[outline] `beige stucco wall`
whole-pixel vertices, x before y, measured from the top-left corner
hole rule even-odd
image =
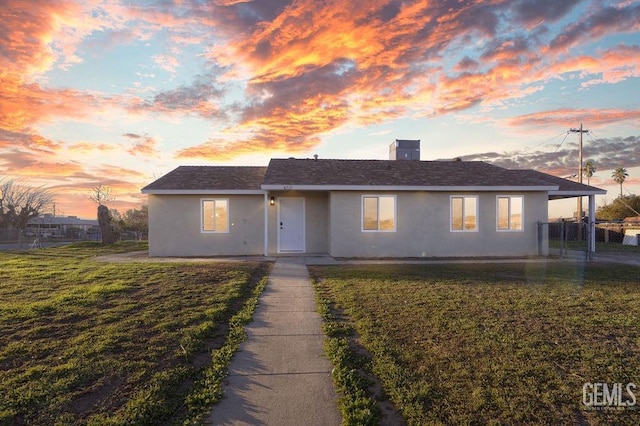
[[[275,256],[278,252],[277,200],[281,197],[303,197],[305,201],[305,253],[328,253],[336,257],[422,257],[477,256],[518,256],[538,254],[537,221],[547,221],[547,196],[545,192],[527,193],[482,193],[478,195],[479,222],[477,232],[450,232],[450,195],[473,195],[475,194],[411,192],[371,193],[396,196],[396,232],[361,232],[361,197],[365,192],[348,191],[322,192],[275,191],[268,194],[276,198],[276,206],[268,206],[268,253]],[[150,256],[264,255],[264,195],[203,196],[191,195],[149,195],[149,232]],[[524,230],[520,232],[496,232],[496,195],[524,195]],[[224,198],[229,200],[229,233],[201,233],[200,228],[200,203],[202,198]],[[542,254],[548,254],[548,242],[545,236],[542,246]]]
[[[527,193],[478,193],[478,232],[450,232],[450,195],[476,195],[464,193],[455,194],[442,192],[431,193],[423,192],[401,192],[384,194],[396,195],[396,207],[397,215],[396,232],[361,232],[361,196],[365,193],[357,192],[331,192],[330,197],[330,236],[329,253],[336,257],[438,257],[461,256],[518,256],[538,254],[537,221],[547,221],[547,196],[545,192]],[[496,195],[524,195],[524,230],[520,232],[496,232]]]
[[[171,195],[149,195],[149,244],[151,256],[206,256],[229,255],[261,255],[264,251],[264,195],[229,195],[225,196]],[[202,198],[223,198],[229,200],[229,233],[201,233],[200,202]]]
[[[276,200],[276,205],[269,207],[269,244],[268,251],[270,255],[278,254],[278,224],[277,220],[278,214],[278,200],[283,197],[301,197],[305,199],[305,253],[328,253],[328,223],[329,211],[328,200],[329,196],[327,192],[315,192],[311,191],[307,192],[291,191],[271,191],[268,195],[269,197],[273,196]]]

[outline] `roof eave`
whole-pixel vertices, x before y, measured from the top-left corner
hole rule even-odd
[[[484,192],[509,191],[525,192],[553,191],[559,189],[558,185],[538,186],[513,186],[505,185],[499,186],[481,185],[475,186],[471,185],[455,186],[456,185],[448,186],[444,185],[430,186],[389,185],[305,185],[263,184],[261,189],[269,191],[277,190],[279,191],[288,190],[311,191],[424,191],[443,192],[450,191],[463,192],[461,191],[475,192],[479,191]]]
[[[144,194],[157,195],[262,195],[266,192],[260,189],[252,190],[237,190],[239,189],[232,190],[218,189],[214,190],[208,189],[148,189],[144,188],[140,191]]]
[[[549,191],[549,200],[559,199],[579,197],[583,196],[598,195],[604,195],[608,192],[605,190],[598,189],[594,190],[561,190]]]

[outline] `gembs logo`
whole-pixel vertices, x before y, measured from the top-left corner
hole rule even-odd
[[[608,383],[590,383],[588,382],[583,385],[583,396],[582,403],[587,409],[596,410],[613,410],[636,409],[636,397],[635,392],[637,388],[635,384],[631,382],[624,385],[620,383],[606,384]]]

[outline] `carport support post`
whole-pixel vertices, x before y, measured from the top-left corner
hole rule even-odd
[[[267,257],[268,255],[268,221],[269,205],[269,201],[268,192],[265,191],[264,196],[264,251],[264,256]]]
[[[588,239],[589,237],[588,247],[588,251],[592,253],[596,251],[595,246],[595,240],[596,242],[595,233],[595,226],[596,222],[595,211],[596,211],[595,204],[595,195],[589,195],[589,232]]]

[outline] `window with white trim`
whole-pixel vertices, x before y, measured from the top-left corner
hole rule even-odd
[[[201,199],[201,233],[225,233],[229,232],[229,213],[228,209],[229,205],[228,199]]]
[[[523,231],[523,196],[497,196],[497,231]]]
[[[477,231],[478,226],[477,225],[478,207],[477,196],[451,196],[451,231],[459,231],[463,232],[466,231],[473,232]]]
[[[396,196],[376,196],[362,195],[362,232],[395,232],[396,228],[396,207],[395,209],[396,200]]]

